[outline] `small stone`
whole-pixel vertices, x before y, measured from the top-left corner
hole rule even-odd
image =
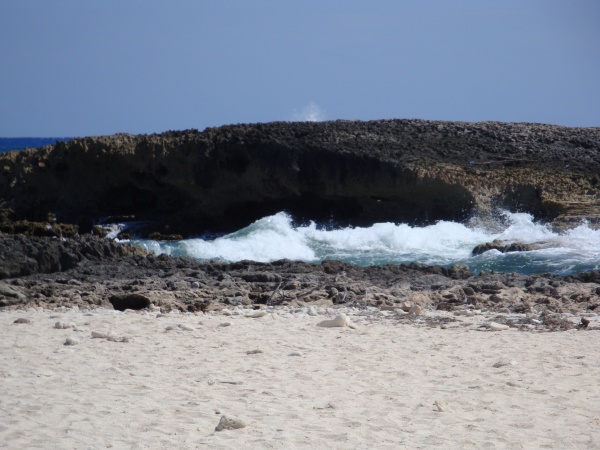
[[[414,305],[408,310],[409,314],[413,314],[417,316],[421,315],[422,313],[422,308],[418,305]]]
[[[329,328],[334,327],[348,327],[353,329],[357,328],[355,324],[343,313],[341,313],[331,320],[327,320],[319,322],[317,326]]]
[[[191,288],[196,289],[198,289],[200,287],[200,283],[196,281],[191,283]]]
[[[183,330],[186,331],[194,331],[195,329],[191,325],[185,324],[179,324],[178,327]]]
[[[228,327],[232,325],[232,323],[230,322],[225,322],[220,324],[219,323],[219,327]]]
[[[219,423],[215,429],[215,431],[230,430],[245,428],[246,424],[242,420],[235,418],[231,418],[227,416],[222,416]]]
[[[439,413],[440,412],[449,412],[450,410],[446,404],[437,400],[434,403]]]
[[[108,341],[122,343],[127,343],[129,342],[129,338],[124,336],[119,337],[115,336],[108,336],[107,339]]]
[[[251,355],[264,353],[263,351],[259,349],[254,349],[256,350],[251,350],[246,352],[247,355]]]
[[[31,322],[32,321],[26,318],[18,318],[12,323],[17,324],[30,324]]]
[[[300,352],[292,352],[287,355],[290,356],[301,357],[302,355],[302,353]]]
[[[510,360],[505,358],[502,358],[493,365],[494,368],[498,368],[510,365],[515,365],[518,363],[514,360]]]
[[[496,323],[497,322],[490,322],[489,324],[489,328],[493,331],[501,331],[508,330],[510,327],[508,325]]]
[[[108,338],[109,335],[106,333],[105,333],[94,331],[91,332],[91,337],[94,338],[99,338],[104,339]]]
[[[61,322],[63,321],[59,321],[55,323],[54,328],[57,329],[66,329],[71,328],[75,325],[71,323]]]
[[[580,323],[577,325],[577,329],[585,329],[589,326],[590,322],[590,320],[584,317],[581,317]]]
[[[259,311],[254,311],[247,314],[246,313],[246,317],[251,318],[260,318],[265,316],[268,314],[267,311],[261,310]]]
[[[68,346],[77,345],[81,342],[81,339],[77,337],[68,337],[64,343],[64,345]]]
[[[404,301],[404,302],[400,304],[400,307],[403,311],[408,312],[409,312],[412,307],[414,306],[413,302],[409,301]]]

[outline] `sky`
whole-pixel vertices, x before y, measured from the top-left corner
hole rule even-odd
[[[600,0],[227,0],[0,0],[0,137],[32,137],[104,135],[122,132],[137,134],[269,121],[412,118],[433,120],[533,122],[575,126],[600,126]]]

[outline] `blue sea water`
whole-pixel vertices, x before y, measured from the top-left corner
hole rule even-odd
[[[410,226],[406,224],[379,223],[369,227],[351,227],[336,229],[321,229],[313,223],[305,226],[294,226],[292,218],[283,212],[259,220],[239,231],[213,239],[188,239],[176,242],[161,242],[146,240],[137,240],[132,242],[154,252],[194,258],[200,260],[214,259],[228,261],[250,260],[268,262],[284,258],[312,262],[319,262],[325,259],[336,259],[364,266],[417,262],[426,264],[449,266],[456,264],[465,264],[475,271],[517,272],[526,274],[539,273],[568,274],[600,269],[600,230],[595,230],[584,224],[563,233],[556,233],[544,224],[536,223],[529,214],[505,212],[494,226],[469,226],[459,223],[441,221],[433,225],[422,227]],[[508,242],[516,241],[540,245],[538,250],[524,252],[502,253],[493,249],[475,257],[471,255],[472,249],[479,244],[490,242],[496,239]]]
[[[54,137],[46,138],[34,137],[10,138],[0,137],[0,153],[12,150],[21,150],[27,148],[35,148],[48,145],[52,145],[59,141],[67,141],[71,138],[65,137]]]

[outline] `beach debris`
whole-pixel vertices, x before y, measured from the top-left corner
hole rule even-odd
[[[417,316],[420,316],[422,313],[422,308],[418,305],[414,305],[408,310],[409,314],[413,314]]]
[[[506,358],[502,358],[496,362],[493,366],[494,368],[498,368],[511,365],[512,366],[517,364],[517,361],[513,360],[510,360]]]
[[[490,322],[488,325],[489,329],[492,331],[502,331],[510,329],[510,327],[509,326],[504,324],[500,324],[496,322]]]
[[[247,355],[251,355],[264,353],[263,351],[259,349],[254,349],[256,350],[251,350],[246,352]]]
[[[69,346],[78,345],[80,342],[81,344],[81,338],[77,337],[69,337],[65,340],[64,344],[65,346]]]
[[[30,324],[31,322],[32,321],[26,318],[18,318],[12,323],[17,324]]]
[[[590,320],[585,318],[586,317],[582,317],[580,322],[577,326],[577,329],[585,329],[589,326],[590,322]]]
[[[109,337],[109,334],[101,332],[93,331],[91,333],[91,337],[94,338],[96,338],[105,339]]]
[[[414,303],[410,301],[404,301],[404,302],[400,304],[401,311],[402,310],[406,312],[409,312],[410,310],[414,305]]]
[[[129,338],[125,336],[117,336],[111,335],[106,338],[107,340],[108,341],[122,343],[127,343],[129,342]]]
[[[312,408],[315,410],[319,410],[332,409],[336,409],[336,407],[333,403],[329,402],[324,406],[316,406]]]
[[[230,417],[223,415],[215,429],[215,431],[231,430],[245,428],[247,425],[241,420],[236,418]]]
[[[261,310],[257,311],[254,311],[249,313],[245,315],[245,317],[250,318],[260,318],[265,316],[268,314],[267,311]]]
[[[129,342],[129,338],[124,336],[117,336],[113,334],[109,333],[105,333],[96,331],[92,331],[91,333],[91,337],[95,339],[105,339],[108,341],[114,342],[127,343]]]
[[[317,326],[329,328],[332,327],[348,327],[356,330],[357,326],[343,313],[337,315],[334,319],[329,320],[325,320],[318,323]]]
[[[436,407],[438,412],[450,412],[450,408],[444,403],[440,401],[436,400],[434,402],[435,407]]]
[[[55,323],[54,328],[57,329],[66,329],[71,328],[75,326],[73,323],[70,323],[59,321]]]

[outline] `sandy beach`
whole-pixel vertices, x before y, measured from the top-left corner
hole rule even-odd
[[[187,448],[235,449],[246,448],[576,448],[600,448],[600,356],[596,350],[600,317],[592,314],[589,329],[558,332],[490,329],[491,315],[455,316],[447,312],[424,311],[424,315],[410,320],[396,311],[344,308],[335,309],[277,308],[258,318],[255,310],[238,308],[207,314],[170,312],[61,309],[53,310],[3,311],[0,316],[0,447],[14,449],[154,449]],[[346,313],[356,328],[316,326],[342,312]],[[244,428],[214,431],[223,416],[243,422]]]

